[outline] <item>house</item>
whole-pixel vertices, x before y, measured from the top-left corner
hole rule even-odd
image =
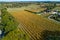
[[[54,11],[52,11],[53,16],[55,14],[57,14],[59,18],[60,16],[60,11],[56,10]]]
[[[57,14],[58,12],[59,11],[56,10],[52,11],[52,14]]]
[[[60,11],[58,11],[58,15],[60,15]]]
[[[0,29],[0,34],[1,36],[2,32]]]
[[[57,14],[57,12],[52,12],[52,14]]]
[[[60,13],[58,13],[58,17],[60,17]]]
[[[60,15],[60,13],[57,14]]]
[[[47,9],[45,10],[43,11],[45,12],[50,12],[52,11]]]

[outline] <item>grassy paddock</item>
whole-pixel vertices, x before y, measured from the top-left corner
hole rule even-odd
[[[3,27],[2,30],[4,30],[4,34],[5,33],[2,39],[3,40],[30,40],[29,36],[23,31],[20,29],[18,27],[19,24],[13,16],[8,12],[7,11],[6,9],[3,9],[1,10],[2,14],[2,23]]]

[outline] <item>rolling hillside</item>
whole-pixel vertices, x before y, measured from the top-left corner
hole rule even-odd
[[[41,40],[41,32],[45,30],[54,31],[60,31],[60,24],[56,23],[52,21],[42,17],[43,16],[38,16],[29,12],[22,10],[11,10],[13,11],[9,10],[8,11],[12,14],[10,15],[14,16],[19,23],[19,26],[18,27],[27,33],[32,39],[33,40]]]

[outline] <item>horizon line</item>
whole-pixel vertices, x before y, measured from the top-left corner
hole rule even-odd
[[[60,2],[60,1],[0,1],[1,2]]]

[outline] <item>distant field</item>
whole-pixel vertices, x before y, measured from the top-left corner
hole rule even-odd
[[[21,30],[25,30],[24,31],[28,33],[26,34],[29,34],[33,39],[34,40],[42,40],[40,39],[41,37],[41,32],[45,30],[53,31],[57,30],[60,31],[60,24],[58,24],[45,18],[41,16],[36,15],[26,11],[22,10],[17,10],[11,9],[13,10],[8,10],[8,12],[10,12],[12,16],[14,16],[16,19],[22,26],[19,27],[22,28],[20,27],[24,28]]]
[[[59,10],[60,12],[60,7],[56,7],[52,10]]]
[[[26,6],[19,8],[8,8],[8,10],[13,11],[13,10],[16,11],[23,10],[27,10],[35,12],[39,12],[45,10],[47,8],[42,8],[38,5],[31,4],[33,5]]]

